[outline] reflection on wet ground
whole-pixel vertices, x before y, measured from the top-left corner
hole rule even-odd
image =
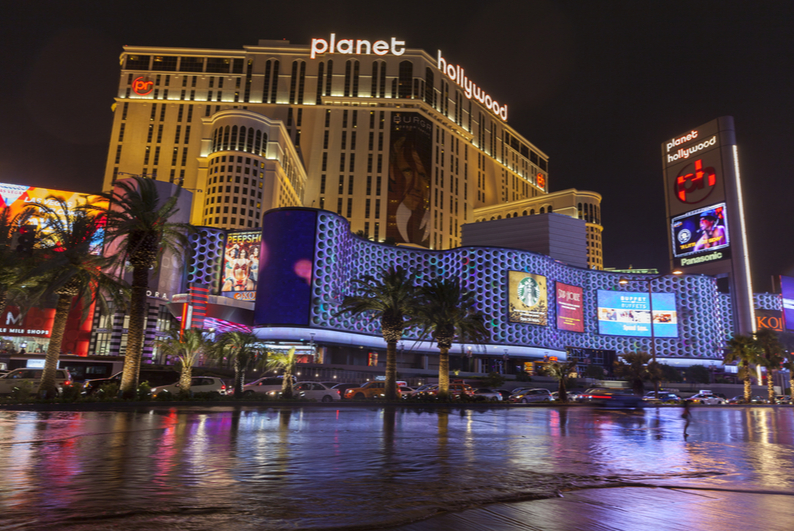
[[[793,410],[789,408],[695,408],[687,442],[683,439],[681,410],[608,411],[583,408],[437,409],[393,408],[158,407],[134,411],[102,412],[0,412],[0,529],[59,526],[74,529],[138,529],[146,523],[183,529],[205,529],[234,522],[236,529],[366,529],[420,519],[437,513],[503,501],[554,497],[561,492],[593,486],[637,484],[793,493]]]

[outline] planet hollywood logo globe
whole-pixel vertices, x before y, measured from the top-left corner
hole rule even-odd
[[[532,277],[522,279],[518,284],[517,289],[517,296],[527,307],[532,307],[537,305],[541,296],[539,283]]]

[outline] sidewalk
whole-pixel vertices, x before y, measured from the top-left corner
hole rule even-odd
[[[565,497],[514,503],[500,504],[434,517],[424,521],[392,528],[393,531],[662,531],[747,531],[751,529],[770,531],[793,531],[793,496],[785,494],[753,493],[730,491],[629,487],[616,488],[588,489],[563,493]]]

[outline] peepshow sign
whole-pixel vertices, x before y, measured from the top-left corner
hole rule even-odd
[[[546,277],[517,271],[509,271],[508,283],[509,287],[509,322],[544,326],[548,325],[547,316],[547,310],[548,306]]]
[[[597,305],[599,333],[605,335],[651,337],[649,303],[649,294],[642,292],[622,292],[598,290],[597,295]],[[675,295],[668,293],[652,293],[652,299],[655,337],[678,337],[677,317]]]
[[[223,296],[238,300],[255,301],[260,263],[261,232],[257,231],[230,233],[227,237],[224,259],[222,287],[221,292]]]
[[[561,330],[584,333],[583,308],[583,292],[582,288],[557,282],[555,283],[556,299],[556,306],[557,328]]]

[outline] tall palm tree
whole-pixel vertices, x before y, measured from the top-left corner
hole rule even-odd
[[[266,365],[266,370],[283,370],[283,380],[281,397],[287,399],[293,398],[293,374],[295,371],[295,348],[291,347],[287,353],[269,353]]]
[[[732,338],[728,343],[728,349],[724,356],[724,364],[736,362],[739,369],[741,370],[744,383],[744,399],[746,403],[750,402],[751,396],[751,366],[759,363],[762,352],[759,345],[753,336],[748,336],[736,334]]]
[[[415,318],[421,330],[420,337],[431,336],[436,342],[440,352],[439,365],[439,388],[437,396],[441,399],[447,399],[449,394],[449,351],[455,339],[472,343],[482,343],[491,336],[485,325],[483,315],[476,307],[475,292],[463,289],[457,280],[447,279],[434,279],[427,285],[419,288],[419,303],[415,311]]]
[[[576,370],[577,360],[574,359],[564,363],[553,362],[547,365],[545,371],[547,375],[555,379],[559,382],[558,395],[558,400],[564,403],[568,402],[566,387],[565,382],[571,372]]]
[[[755,337],[757,343],[761,351],[761,355],[759,359],[759,364],[766,369],[767,376],[768,396],[768,400],[770,404],[776,404],[775,400],[774,383],[773,378],[775,373],[781,369],[781,365],[784,360],[783,354],[784,348],[775,332],[769,329],[761,329],[756,332]]]
[[[159,195],[154,181],[137,177],[117,182],[115,191],[105,196],[110,200],[108,210],[104,212],[106,219],[106,253],[116,254],[119,273],[129,264],[132,270],[131,295],[129,317],[128,338],[120,392],[124,396],[130,396],[134,394],[138,384],[147,310],[147,292],[150,269],[159,267],[159,259],[165,251],[171,251],[175,257],[180,258],[188,247],[188,235],[193,228],[188,224],[170,222],[171,218],[178,212],[177,203],[179,191],[173,196],[163,199]]]
[[[260,341],[254,333],[249,332],[231,331],[221,335],[215,345],[214,356],[220,361],[225,358],[231,359],[234,370],[234,397],[242,397],[242,393],[243,381],[245,373],[255,359],[257,352],[256,346]]]
[[[107,311],[107,298],[120,308],[126,305],[127,285],[105,272],[112,260],[97,253],[95,240],[102,226],[102,219],[79,206],[71,210],[64,200],[52,196],[47,198],[49,206],[38,204],[41,237],[37,259],[39,263],[30,273],[32,277],[45,279],[39,289],[39,297],[57,296],[56,309],[49,343],[45,360],[45,368],[39,390],[41,396],[50,397],[57,395],[56,371],[68,316],[75,298],[81,301],[84,315],[94,301]]]
[[[367,275],[353,281],[357,294],[345,297],[336,315],[347,313],[354,315],[365,315],[371,319],[379,319],[382,335],[387,345],[387,355],[385,375],[385,399],[394,400],[398,397],[396,383],[397,379],[396,344],[402,337],[404,330],[412,325],[411,317],[416,313],[417,299],[416,287],[408,272],[399,266],[382,269],[378,276]]]
[[[795,357],[792,352],[788,352],[790,353],[785,353],[785,361],[783,364],[783,368],[789,372],[790,380],[790,396],[792,397],[795,392],[795,363],[792,362]]]
[[[213,342],[206,338],[203,330],[199,328],[194,328],[182,330],[175,328],[168,331],[168,335],[165,339],[157,340],[158,345],[164,355],[176,357],[181,362],[181,369],[179,383],[180,391],[189,392],[191,384],[192,368],[201,354],[208,354],[213,349]]]
[[[616,376],[627,379],[631,384],[634,394],[642,396],[644,389],[643,381],[651,379],[652,375],[650,374],[648,366],[652,356],[644,352],[630,352],[619,356],[621,361],[615,361],[614,370]]]
[[[10,298],[31,293],[37,282],[44,279],[35,279],[31,277],[30,273],[35,261],[32,256],[21,255],[13,246],[13,239],[19,232],[22,226],[27,225],[37,210],[33,208],[28,208],[13,216],[9,208],[3,208],[0,212],[0,315],[3,313]]]

